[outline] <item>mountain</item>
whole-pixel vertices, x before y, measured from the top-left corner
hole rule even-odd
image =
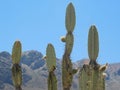
[[[45,60],[42,59],[43,55],[40,52],[33,50],[29,51],[27,51],[22,53],[21,61],[23,81],[23,85],[22,86],[23,90],[47,90],[47,80],[48,74],[46,66]],[[7,51],[6,53],[5,51],[0,53],[0,90],[14,90],[13,83],[12,85],[11,72],[12,61],[11,56]],[[106,80],[106,90],[120,90],[120,63],[113,63],[115,64],[110,64],[107,70],[106,71],[107,75]],[[61,60],[57,59],[57,68],[55,72],[56,76],[57,74],[58,84],[58,90],[62,90],[61,77]],[[79,61],[78,60],[75,64],[74,62],[73,65],[74,68],[81,67],[84,63],[88,63],[90,61],[87,59],[83,59]],[[74,77],[73,83],[72,86],[72,90],[78,90],[79,86],[78,85],[78,75],[77,73]]]

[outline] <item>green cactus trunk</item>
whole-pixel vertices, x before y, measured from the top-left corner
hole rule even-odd
[[[13,62],[12,71],[12,76],[13,84],[15,88],[15,90],[22,90],[21,86],[22,82],[22,73],[21,66],[19,65],[21,57],[21,45],[20,41],[16,41],[13,46],[12,53],[12,64]]]
[[[49,72],[48,81],[48,90],[57,90],[57,79],[54,73],[55,72]]]
[[[105,90],[105,77],[103,75],[104,69],[105,71],[106,66],[101,66],[98,64],[97,64],[96,60],[98,56],[99,48],[99,44],[98,33],[96,28],[93,24],[90,28],[88,38],[88,53],[90,60],[90,61],[89,65],[84,64],[81,70],[80,71],[79,82],[80,90]]]
[[[65,54],[63,57],[62,64],[62,78],[63,90],[70,90],[72,82],[73,77],[72,68],[72,64],[70,59],[68,55]]]
[[[103,74],[103,72],[99,71],[99,66],[97,67],[98,66],[94,67],[93,67],[90,65],[84,65],[80,72],[79,82],[80,90],[105,90],[105,80]]]

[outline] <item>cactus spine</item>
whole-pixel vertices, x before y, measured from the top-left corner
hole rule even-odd
[[[52,44],[48,44],[46,52],[46,61],[49,74],[48,77],[48,90],[57,90],[57,81],[56,77],[54,73],[54,71],[56,68],[56,57],[54,48]]]
[[[80,71],[79,82],[80,90],[105,90],[105,82],[104,78],[105,78],[103,75],[103,73],[105,69],[102,70],[101,68],[103,68],[98,64],[97,64],[96,60],[98,56],[99,47],[98,34],[96,27],[93,25],[90,27],[88,38],[88,52],[90,60],[90,61],[89,65],[84,64],[81,70]]]
[[[22,90],[21,86],[22,82],[22,73],[21,66],[19,65],[21,57],[21,45],[20,41],[15,41],[14,46],[13,44],[12,55],[12,65],[13,63],[12,70],[12,76],[13,84],[16,90]]]
[[[62,42],[63,40],[66,44],[65,47],[65,51],[63,56],[62,65],[62,80],[63,90],[70,90],[72,82],[73,76],[74,72],[73,74],[72,63],[70,57],[70,55],[72,51],[74,41],[74,37],[72,33],[74,29],[75,25],[75,19],[76,21],[75,15],[75,11],[72,3],[70,3],[67,8],[66,11],[66,19],[65,20],[67,21],[65,21],[67,32],[65,39],[65,41],[63,38]]]

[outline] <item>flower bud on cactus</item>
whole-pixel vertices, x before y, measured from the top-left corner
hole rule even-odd
[[[89,57],[91,61],[95,61],[97,59],[99,50],[99,42],[98,33],[96,28],[93,24],[90,28],[89,32],[88,41],[88,51]]]
[[[54,48],[52,44],[48,44],[46,52],[46,54],[47,58],[46,56],[47,67],[49,71],[50,72],[54,70],[56,66],[56,57]]]
[[[21,45],[20,41],[15,41],[14,46],[13,44],[12,55],[12,63],[15,64],[19,64],[21,57]]]
[[[106,64],[99,67],[99,71],[103,71],[104,72],[108,67],[108,63],[106,63]]]
[[[46,60],[47,56],[46,55],[41,58],[44,60]]]
[[[61,39],[62,42],[66,42],[66,37],[64,36],[62,36]]]
[[[76,20],[75,11],[74,7],[72,3],[70,3],[67,8],[66,11],[66,20],[65,18],[67,32],[73,32],[75,25]]]
[[[105,78],[108,76],[107,73],[104,73],[102,74],[104,79]]]

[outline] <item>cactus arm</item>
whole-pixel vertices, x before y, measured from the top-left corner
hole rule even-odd
[[[19,64],[20,63],[21,53],[21,45],[20,41],[15,41],[15,42],[12,49],[12,63],[15,64]]]
[[[75,26],[76,20],[75,11],[74,7],[72,3],[70,3],[67,8],[66,11],[66,15],[65,20],[66,30],[69,32],[73,32]]]
[[[99,48],[99,41],[97,29],[95,26],[96,25],[92,25],[90,28],[88,38],[88,54],[91,61],[90,63],[94,62],[93,63],[95,64],[96,62],[97,56],[98,58]]]
[[[53,71],[54,67],[56,67],[56,57],[54,48],[52,44],[48,44],[46,52],[46,59],[47,67],[49,71],[49,72]]]
[[[54,73],[54,71],[56,68],[56,57],[54,48],[52,44],[48,44],[46,52],[46,61],[49,74],[48,77],[48,90],[57,90],[57,81],[56,77]]]

